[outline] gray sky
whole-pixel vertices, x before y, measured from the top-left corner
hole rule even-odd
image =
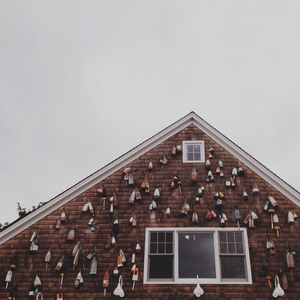
[[[16,218],[16,202],[20,202],[26,207],[48,200],[188,113],[193,110],[294,187],[299,190],[300,148],[299,121],[300,115],[300,37],[300,1],[173,1],[73,1],[24,1],[0,0],[0,199],[1,203],[0,222],[11,221]]]

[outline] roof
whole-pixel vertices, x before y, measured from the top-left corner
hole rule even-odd
[[[243,163],[250,168],[290,200],[300,207],[300,193],[267,168],[229,139],[226,137],[200,117],[195,112],[191,112],[185,116],[150,138],[140,144],[134,148],[110,163],[71,187],[46,203],[23,218],[13,223],[0,233],[0,245],[43,218],[60,207],[103,180],[132,161],[169,138],[175,134],[188,126],[193,125],[197,127]]]

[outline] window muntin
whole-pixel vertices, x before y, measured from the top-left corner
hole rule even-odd
[[[187,163],[204,162],[205,162],[205,158],[204,141],[200,140],[191,140],[189,141],[183,141],[183,162]]]
[[[245,228],[213,228],[146,228],[145,258],[144,267],[144,283],[167,284],[191,284],[196,282],[196,275],[198,274],[200,279],[200,283],[215,284],[251,284],[252,282],[248,243],[247,232]],[[155,244],[156,246],[152,246],[152,254],[150,250],[150,244]],[[164,248],[157,245],[164,244]],[[167,248],[168,243],[173,245],[168,247],[168,251]],[[202,256],[197,260],[197,255]]]

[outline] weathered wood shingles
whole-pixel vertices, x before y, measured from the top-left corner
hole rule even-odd
[[[179,212],[185,199],[194,207],[199,217],[199,227],[219,226],[219,220],[208,222],[205,218],[207,210],[215,207],[214,192],[221,191],[225,193],[224,210],[229,219],[227,226],[236,226],[232,216],[235,206],[239,206],[243,219],[252,208],[258,213],[259,219],[256,228],[248,230],[248,234],[253,281],[253,285],[202,285],[205,293],[200,299],[269,299],[272,291],[267,285],[261,268],[262,256],[266,255],[270,265],[270,272],[274,276],[281,267],[285,268],[286,264],[285,256],[288,242],[296,249],[296,267],[294,271],[294,284],[288,290],[284,299],[300,299],[300,268],[297,256],[300,252],[299,221],[292,225],[287,224],[287,212],[290,207],[300,216],[299,208],[252,171],[197,128],[191,125],[129,164],[133,171],[134,180],[140,183],[147,172],[151,190],[150,195],[143,195],[143,200],[132,205],[127,204],[133,188],[125,186],[122,180],[122,170],[118,171],[71,201],[64,206],[67,216],[67,223],[62,225],[59,231],[55,229],[55,224],[61,213],[62,208],[52,213],[4,244],[0,246],[0,299],[7,299],[4,280],[9,264],[9,259],[17,253],[19,257],[19,265],[14,275],[19,285],[18,299],[27,299],[28,290],[35,274],[39,274],[42,281],[42,289],[45,299],[55,299],[55,295],[59,288],[59,275],[52,270],[63,253],[71,253],[75,243],[66,242],[68,229],[76,229],[76,239],[81,241],[84,254],[92,252],[95,246],[98,260],[98,275],[94,277],[89,276],[89,263],[86,261],[86,269],[82,270],[85,283],[79,290],[74,289],[74,282],[79,269],[72,270],[72,259],[70,259],[63,286],[64,299],[107,299],[116,298],[111,294],[117,283],[117,278],[112,276],[112,270],[116,265],[117,247],[121,247],[130,262],[132,249],[138,236],[143,252],[136,257],[137,266],[141,272],[134,291],[131,291],[131,264],[127,263],[120,271],[124,278],[124,289],[127,299],[193,299],[193,285],[142,285],[143,270],[145,227],[182,227],[193,226],[190,215],[184,218],[180,217]],[[204,140],[206,155],[210,146],[216,150],[211,161],[214,172],[220,159],[224,162],[225,178],[229,178],[233,167],[239,165],[245,169],[245,177],[238,177],[235,188],[227,190],[223,179],[215,175],[215,183],[206,184],[206,192],[200,203],[195,203],[196,187],[191,184],[191,169],[195,165],[200,183],[204,183],[207,175],[204,164],[182,164],[182,155],[170,156],[173,145],[193,138]],[[109,197],[115,192],[118,200],[118,216],[120,227],[116,248],[108,250],[104,248],[105,240],[112,228],[112,220],[109,215],[108,204],[105,210],[102,209],[102,203],[96,191],[99,186],[105,186]],[[276,232],[270,228],[270,217],[262,211],[268,195],[275,197],[279,204],[278,214],[281,226],[280,238],[276,238]],[[90,215],[80,212],[86,199],[90,199],[95,210],[96,226],[95,232],[91,232],[87,225]],[[155,218],[150,218],[148,209],[156,184],[161,189],[161,196]],[[37,255],[29,254],[29,240],[34,230],[39,234],[40,247]],[[267,253],[265,247],[267,232],[274,239],[277,255],[270,257]],[[182,182],[182,194],[170,190],[170,184],[174,175],[178,175]],[[102,281],[103,274],[108,268],[111,278],[106,297],[103,296]],[[46,272],[44,262],[45,254],[51,246],[52,256],[50,267]],[[137,228],[131,228],[128,222],[134,211],[137,217]],[[168,158],[168,165],[162,168],[159,164],[159,160],[164,154]],[[259,186],[260,194],[254,197],[251,192],[254,182]],[[249,195],[248,202],[242,200],[244,185]],[[171,210],[171,218],[165,218],[163,212],[169,206]],[[148,172],[149,161],[153,161],[154,167],[153,172]],[[288,279],[291,279],[288,271]]]

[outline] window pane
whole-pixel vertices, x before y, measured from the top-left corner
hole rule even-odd
[[[160,256],[161,255],[158,255],[154,256],[149,256],[149,262],[150,260],[149,269],[149,278],[151,279],[155,279],[161,278],[159,279],[166,278],[173,278],[173,256],[166,255]]]
[[[195,144],[194,147],[194,152],[196,152],[200,153],[200,144]]]
[[[237,253],[235,251],[235,244],[233,243],[228,243],[228,253],[233,254]]]
[[[165,232],[159,232],[158,235],[158,242],[165,242]]]
[[[157,244],[155,243],[156,244],[152,243],[150,245],[150,253],[157,253]]]
[[[193,145],[192,144],[188,144],[187,147],[187,151],[188,153],[192,153],[193,151]]]
[[[220,232],[219,235],[221,244],[223,242],[227,243],[226,242],[227,240],[226,237],[226,232]]]
[[[167,243],[166,246],[166,253],[173,253],[173,244],[171,243]]]
[[[234,242],[234,232],[227,232],[227,241],[230,243]]]
[[[223,255],[224,254],[228,253],[227,244],[225,243],[221,243],[220,246],[220,251]]]
[[[235,278],[244,279],[246,278],[245,271],[245,260],[244,256],[221,256],[221,270],[222,278],[225,279],[233,279]]]
[[[157,242],[157,232],[151,232],[151,235],[150,242]]]
[[[235,241],[238,243],[242,243],[242,233],[240,232],[235,232]]]
[[[244,253],[243,244],[236,244],[236,253]]]
[[[171,232],[167,232],[166,235],[166,242],[173,242],[173,233]]]
[[[164,243],[160,243],[159,245],[158,243],[158,253],[165,253],[165,244]]]
[[[194,160],[195,160],[199,161],[200,159],[200,153],[194,153]]]
[[[188,161],[192,161],[193,159],[193,153],[187,153],[187,159]]]
[[[181,233],[178,235],[179,261],[179,278],[196,278],[197,274],[199,275],[199,278],[215,278],[216,276],[215,265],[214,242],[212,233]]]

